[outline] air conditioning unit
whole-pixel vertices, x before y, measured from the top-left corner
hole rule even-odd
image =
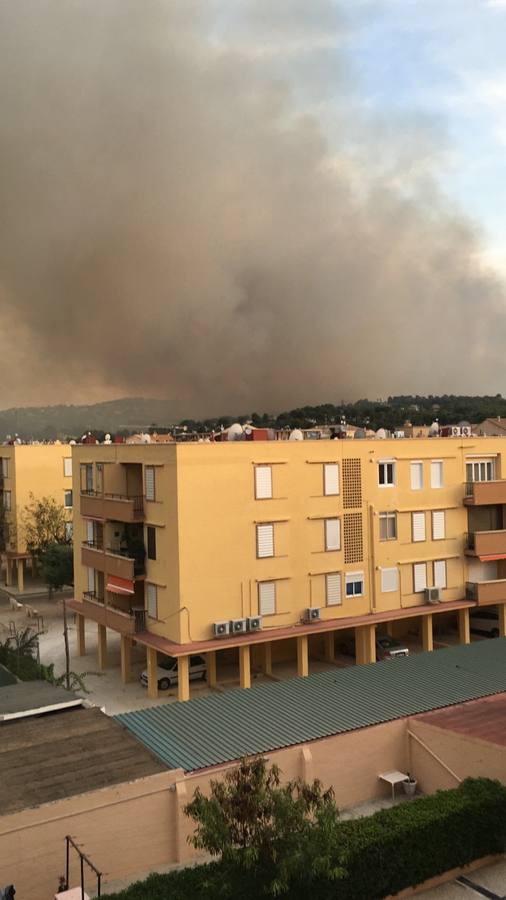
[[[441,598],[440,595],[440,588],[434,587],[426,588],[424,592],[425,600],[430,604],[434,604],[439,603]]]
[[[461,433],[462,437],[467,437],[465,438],[471,437],[472,431],[471,426],[461,426]]]
[[[230,633],[235,634],[239,634],[246,633],[247,627],[247,621],[244,617],[243,619],[233,620],[230,621]]]
[[[230,621],[220,621],[213,624],[213,632],[215,637],[222,637],[230,634]]]
[[[310,607],[305,610],[304,617],[304,621],[307,623],[311,623],[320,620],[320,608],[316,608]]]
[[[456,437],[461,436],[461,429],[459,426],[453,425],[455,426],[451,426],[451,436]]]
[[[247,630],[251,632],[253,631],[257,631],[262,629],[262,616],[255,616],[247,618]]]

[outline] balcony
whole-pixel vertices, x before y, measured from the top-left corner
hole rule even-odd
[[[497,558],[506,557],[506,530],[493,530],[489,531],[480,531],[466,534],[465,554],[469,556]]]
[[[80,491],[80,512],[83,517],[104,520],[118,521],[124,523],[131,523],[143,521],[144,517],[144,499],[142,495],[132,496],[106,493],[102,494],[92,491]]]
[[[131,612],[127,612],[104,601],[98,597],[94,591],[88,591],[83,593],[82,606],[82,615],[121,634],[128,635],[133,635],[145,630],[146,614],[145,608],[137,607],[132,608]]]
[[[506,578],[497,580],[478,582],[468,582],[466,585],[466,600],[477,602],[478,606],[493,605],[499,603],[504,603],[506,600]]]
[[[127,551],[123,551],[109,548],[105,549],[93,542],[86,541],[82,543],[81,560],[83,565],[105,573],[105,574],[133,581],[135,578],[142,577],[145,573],[144,559],[136,559],[128,555]]]
[[[464,504],[470,506],[497,505],[506,504],[506,480],[496,480],[492,481],[485,481],[467,482],[465,485],[465,491]]]

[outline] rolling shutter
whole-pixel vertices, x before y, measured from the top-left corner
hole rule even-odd
[[[339,469],[337,464],[331,463],[333,464],[324,464],[324,493],[326,496],[339,494]]]
[[[439,560],[434,562],[434,587],[442,588],[446,588],[447,584],[446,567],[446,560]]]
[[[332,573],[326,575],[326,599],[327,605],[336,605],[341,604],[341,577],[340,573]]]
[[[443,485],[443,463],[440,461],[431,461],[431,488],[441,488]]]
[[[417,593],[425,590],[427,586],[427,582],[426,563],[425,562],[414,564],[413,568],[414,588],[414,592]]]
[[[273,615],[276,611],[276,586],[275,582],[262,582],[258,584],[259,600],[259,615]]]
[[[412,538],[413,542],[425,541],[426,537],[425,524],[425,512],[416,512],[412,514]]]
[[[65,457],[64,460],[64,476],[67,477],[71,477],[72,475],[72,457]]]
[[[274,528],[273,524],[266,524],[262,525],[257,525],[257,557],[260,558],[270,557],[274,556]]]
[[[145,469],[145,492],[146,500],[155,501],[155,468],[152,466],[146,466]]]
[[[440,540],[445,538],[445,510],[439,511],[432,511],[432,536],[433,540]]]
[[[94,540],[94,527],[93,522],[88,520],[86,523],[87,539],[88,544],[93,544]]]
[[[423,464],[420,462],[412,462],[410,470],[411,474],[411,490],[421,490],[423,487]]]
[[[267,499],[272,498],[272,470],[271,466],[255,466],[255,499]]]
[[[147,597],[147,608],[148,616],[152,618],[157,618],[157,586],[151,583],[147,583],[146,587]]]
[[[95,569],[88,567],[87,571],[87,575],[88,591],[94,592],[95,588]]]
[[[385,568],[381,570],[381,592],[394,592],[398,590],[398,568]]]
[[[340,520],[337,518],[333,519],[325,519],[325,550],[339,550],[341,545],[340,534]]]

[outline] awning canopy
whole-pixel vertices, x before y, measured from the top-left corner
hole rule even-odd
[[[493,561],[497,560],[506,559],[506,553],[499,553],[501,554],[484,555],[480,555],[479,557],[480,561],[484,562],[487,561]]]
[[[113,593],[124,595],[134,595],[134,581],[110,575],[108,577],[106,586],[107,590]]]

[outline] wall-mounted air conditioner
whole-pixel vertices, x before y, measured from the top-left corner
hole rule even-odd
[[[262,616],[255,616],[247,618],[247,630],[251,632],[253,631],[257,631],[262,629]]]
[[[425,588],[424,594],[426,602],[430,604],[434,604],[439,603],[441,599],[440,592],[440,588],[435,587]]]
[[[222,637],[228,635],[230,632],[230,621],[220,621],[213,624],[213,632],[215,637]]]
[[[309,607],[305,610],[304,617],[304,621],[307,623],[311,623],[320,620],[320,608]]]
[[[247,629],[247,620],[244,618],[236,620],[230,620],[230,633],[234,634],[238,634],[245,633]]]
[[[461,426],[461,433],[462,437],[466,437],[467,438],[471,437],[472,431],[471,426]]]

